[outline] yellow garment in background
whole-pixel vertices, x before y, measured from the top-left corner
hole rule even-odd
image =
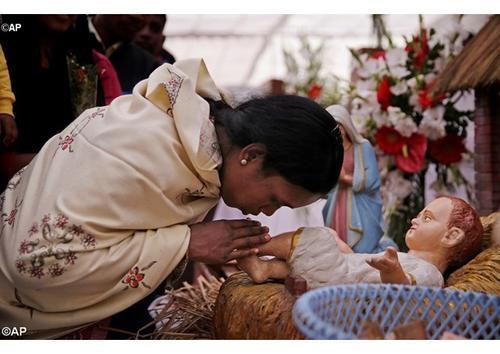
[[[1,44],[0,46],[0,113],[7,114],[13,116],[13,104],[15,100],[15,97],[12,91],[11,86],[10,78],[6,61]]]
[[[28,166],[13,177],[1,198],[0,247],[0,322],[5,326],[25,326],[32,337],[47,338],[61,335],[82,326],[108,317],[125,309],[148,295],[167,277],[183,258],[188,248],[190,233],[188,225],[200,221],[219,199],[220,183],[217,169],[222,162],[214,126],[209,119],[209,105],[201,96],[219,100],[221,96],[201,59],[177,62],[175,66],[165,64],[154,71],[149,78],[136,85],[132,94],[116,98],[110,106],[93,108],[86,111],[58,135],[51,138]]]

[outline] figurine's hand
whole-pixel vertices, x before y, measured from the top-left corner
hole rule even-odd
[[[396,270],[401,267],[397,254],[397,251],[392,247],[388,247],[383,254],[377,255],[367,259],[366,262],[372,267],[384,272],[391,272]]]
[[[374,268],[380,271],[380,279],[384,283],[411,284],[411,279],[408,278],[401,265],[399,261],[396,249],[393,247],[388,247],[383,254],[374,256],[366,260],[367,263]]]
[[[191,234],[188,252],[189,259],[209,264],[221,264],[230,260],[257,254],[259,249],[253,247],[268,242],[271,238],[268,233],[269,229],[261,224],[257,221],[243,219],[239,220],[222,220],[204,223],[199,223],[191,225]]]
[[[3,138],[2,143],[6,146],[11,145],[17,138],[18,132],[16,123],[13,116],[4,113],[0,113],[0,134]]]

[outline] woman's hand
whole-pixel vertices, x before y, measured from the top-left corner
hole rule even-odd
[[[221,264],[233,259],[235,259],[258,253],[258,249],[254,247],[267,242],[271,239],[268,227],[263,226],[257,221],[241,219],[239,220],[223,220],[194,224],[190,226],[191,230],[191,236],[188,251],[188,255],[189,259],[209,264]]]
[[[0,113],[0,136],[3,137],[2,141],[3,145],[8,146],[12,144],[17,138],[18,132],[16,123],[13,116],[8,114]]]

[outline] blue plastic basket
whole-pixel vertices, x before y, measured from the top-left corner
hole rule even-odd
[[[500,339],[500,297],[481,293],[417,286],[381,284],[360,284],[323,287],[307,292],[296,301],[293,310],[294,325],[309,339],[355,339],[365,323],[369,321],[377,323],[385,335],[392,332],[394,328],[414,320],[425,320],[427,324],[426,331],[429,339],[439,339],[445,330],[472,339]]]

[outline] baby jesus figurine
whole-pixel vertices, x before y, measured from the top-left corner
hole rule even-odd
[[[442,287],[444,282],[443,275],[446,270],[456,268],[472,259],[480,250],[481,236],[483,229],[479,217],[473,208],[461,199],[453,197],[442,197],[430,202],[411,222],[411,226],[406,235],[405,240],[409,249],[408,253],[397,252],[392,247],[379,254],[365,254],[353,253],[349,246],[339,239],[334,230],[324,227],[301,228],[296,231],[278,235],[259,248],[259,256],[270,255],[276,257],[269,260],[261,260],[256,254],[238,260],[238,265],[258,284],[270,279],[284,279],[289,275],[298,275],[307,280],[308,289],[337,284],[368,283],[380,283],[413,284]]]

